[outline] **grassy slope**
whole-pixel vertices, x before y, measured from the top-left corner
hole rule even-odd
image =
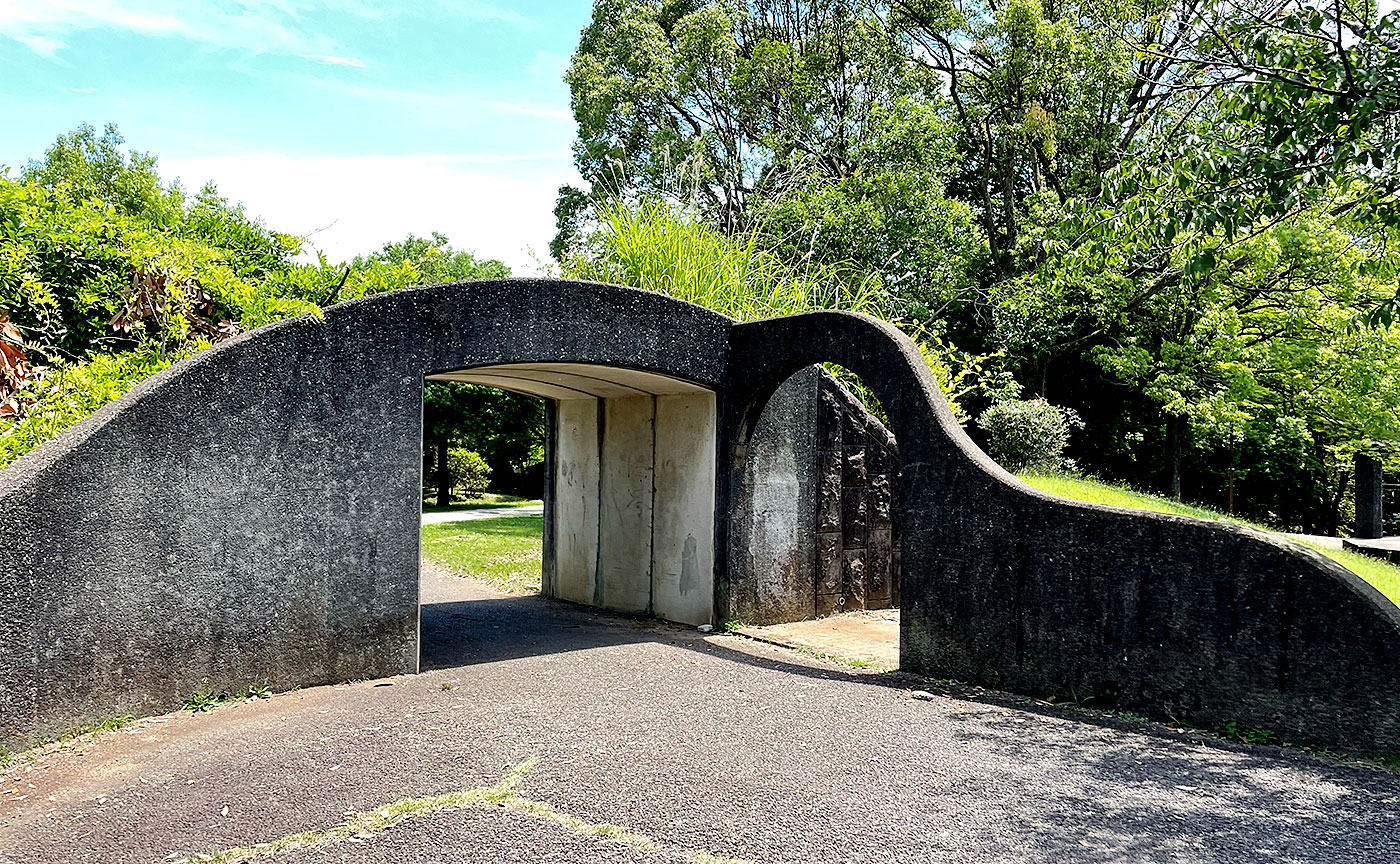
[[[537,593],[541,588],[542,516],[510,516],[422,526],[422,554],[425,560],[460,575],[484,580],[497,588],[512,593]]]
[[[1119,487],[1073,477],[1028,474],[1019,476],[1025,482],[1039,489],[1065,498],[1110,506],[1187,516],[1248,526],[1267,531],[1271,530],[1264,526],[1211,510]],[[1369,556],[1304,543],[1356,573],[1400,606],[1400,568]]]

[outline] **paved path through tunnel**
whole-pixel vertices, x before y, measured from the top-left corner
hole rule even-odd
[[[477,520],[512,516],[543,515],[543,504],[511,506],[448,510],[432,512],[424,512],[421,517],[421,523],[425,525]]]
[[[161,862],[188,854],[275,841],[297,832],[319,832],[320,845],[259,858],[274,862],[659,862],[731,859],[743,862],[1376,861],[1400,859],[1400,776],[1374,769],[1346,767],[1277,748],[1249,748],[988,693],[946,692],[926,683],[846,669],[734,636],[711,635],[534,597],[505,597],[466,580],[430,573],[424,578],[424,667],[420,675],[299,691],[194,715],[183,713],[138,723],[78,752],[60,752],[5,773],[0,789],[0,863]],[[359,815],[403,798],[420,814],[386,826]],[[936,690],[933,700],[911,699],[914,686]]]

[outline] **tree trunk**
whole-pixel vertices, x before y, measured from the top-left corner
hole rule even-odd
[[[1352,474],[1347,471],[1342,471],[1339,480],[1336,492],[1327,503],[1328,507],[1328,524],[1318,527],[1317,532],[1331,536],[1335,535],[1342,522],[1341,509],[1342,502]]]
[[[448,470],[448,443],[444,440],[437,443],[436,466],[437,504],[441,507],[446,507],[450,505],[451,492],[450,483],[450,476]]]
[[[1168,443],[1170,452],[1171,472],[1169,491],[1169,497],[1175,501],[1180,501],[1182,496],[1181,485],[1182,443],[1182,418],[1177,416],[1171,416],[1168,422]]]

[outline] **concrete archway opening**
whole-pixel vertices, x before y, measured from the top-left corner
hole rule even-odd
[[[765,635],[804,644],[820,638],[860,656],[878,657],[883,664],[898,656],[898,609],[901,597],[900,536],[900,464],[898,446],[876,399],[859,377],[843,368],[812,365],[793,373],[769,395],[735,447],[736,516],[730,524],[730,601],[735,617],[744,624],[765,628]],[[845,614],[862,613],[816,626],[796,624]]]
[[[716,392],[674,377],[643,370],[586,363],[539,362],[489,365],[430,374],[427,381],[464,381],[546,399],[543,549],[541,583],[543,596],[695,625],[714,623],[717,435]]]

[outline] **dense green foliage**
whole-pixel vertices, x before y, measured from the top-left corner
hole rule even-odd
[[[1013,389],[1072,408],[1086,421],[1069,452],[1080,465],[1101,475],[1238,510],[1274,524],[1331,533],[1347,519],[1350,454],[1400,436],[1400,343],[1386,326],[1396,314],[1400,172],[1400,14],[1379,18],[1374,4],[1273,0],[1230,5],[1186,0],[897,0],[893,2],[729,0],[598,0],[567,75],[579,128],[575,161],[589,189],[561,189],[555,251],[565,264],[618,230],[618,208],[644,212],[661,201],[799,273],[829,267],[862,289],[862,304],[918,334],[934,334],[974,416]]]
[[[439,234],[429,241],[413,237],[343,266],[301,263],[302,240],[274,232],[207,186],[194,195],[161,180],[154,156],[121,150],[122,138],[113,126],[100,133],[85,125],[59,137],[43,158],[27,164],[16,177],[0,176],[0,320],[9,322],[0,337],[0,468],[170,364],[244,330],[299,314],[316,314],[329,303],[425,282],[508,273],[502,264],[453,251]]]
[[[469,252],[452,249],[446,236],[434,231],[430,238],[421,238],[411,234],[403,241],[386,243],[380,250],[367,256],[357,256],[352,265],[353,270],[362,271],[385,265],[396,267],[408,265],[413,267],[421,284],[428,284],[478,279],[507,277],[511,275],[509,268],[501,262],[491,259],[479,259]]]
[[[537,497],[541,491],[539,473],[543,458],[544,426],[545,414],[543,401],[537,398],[461,382],[433,381],[426,384],[424,395],[425,478],[439,487],[438,502],[445,506],[450,501],[451,477],[451,448],[461,448],[479,454],[487,466],[492,488],[500,491]],[[439,471],[439,460],[445,451],[448,455],[446,478]]]
[[[637,208],[613,203],[600,207],[600,228],[586,235],[587,243],[576,244],[560,265],[564,275],[655,291],[701,305],[742,321],[826,309],[862,312],[879,317],[891,317],[893,308],[877,277],[845,264],[788,263],[776,250],[761,247],[757,232],[727,236],[716,228],[656,201]],[[995,374],[984,380],[986,358],[971,357],[951,349],[939,336],[936,329],[913,326],[909,329],[956,415],[965,420],[961,399],[969,393],[982,392],[987,380],[1000,383]],[[834,365],[828,368],[879,414],[878,401],[852,373]]]
[[[816,310],[840,308],[880,315],[885,312],[884,297],[876,280],[843,267],[790,264],[761,247],[756,233],[728,236],[701,222],[687,218],[662,203],[653,203],[634,208],[617,205],[604,206],[599,217],[605,228],[590,237],[591,245],[577,249],[563,263],[565,272],[572,277],[632,286],[662,293],[706,307],[741,321]]]

